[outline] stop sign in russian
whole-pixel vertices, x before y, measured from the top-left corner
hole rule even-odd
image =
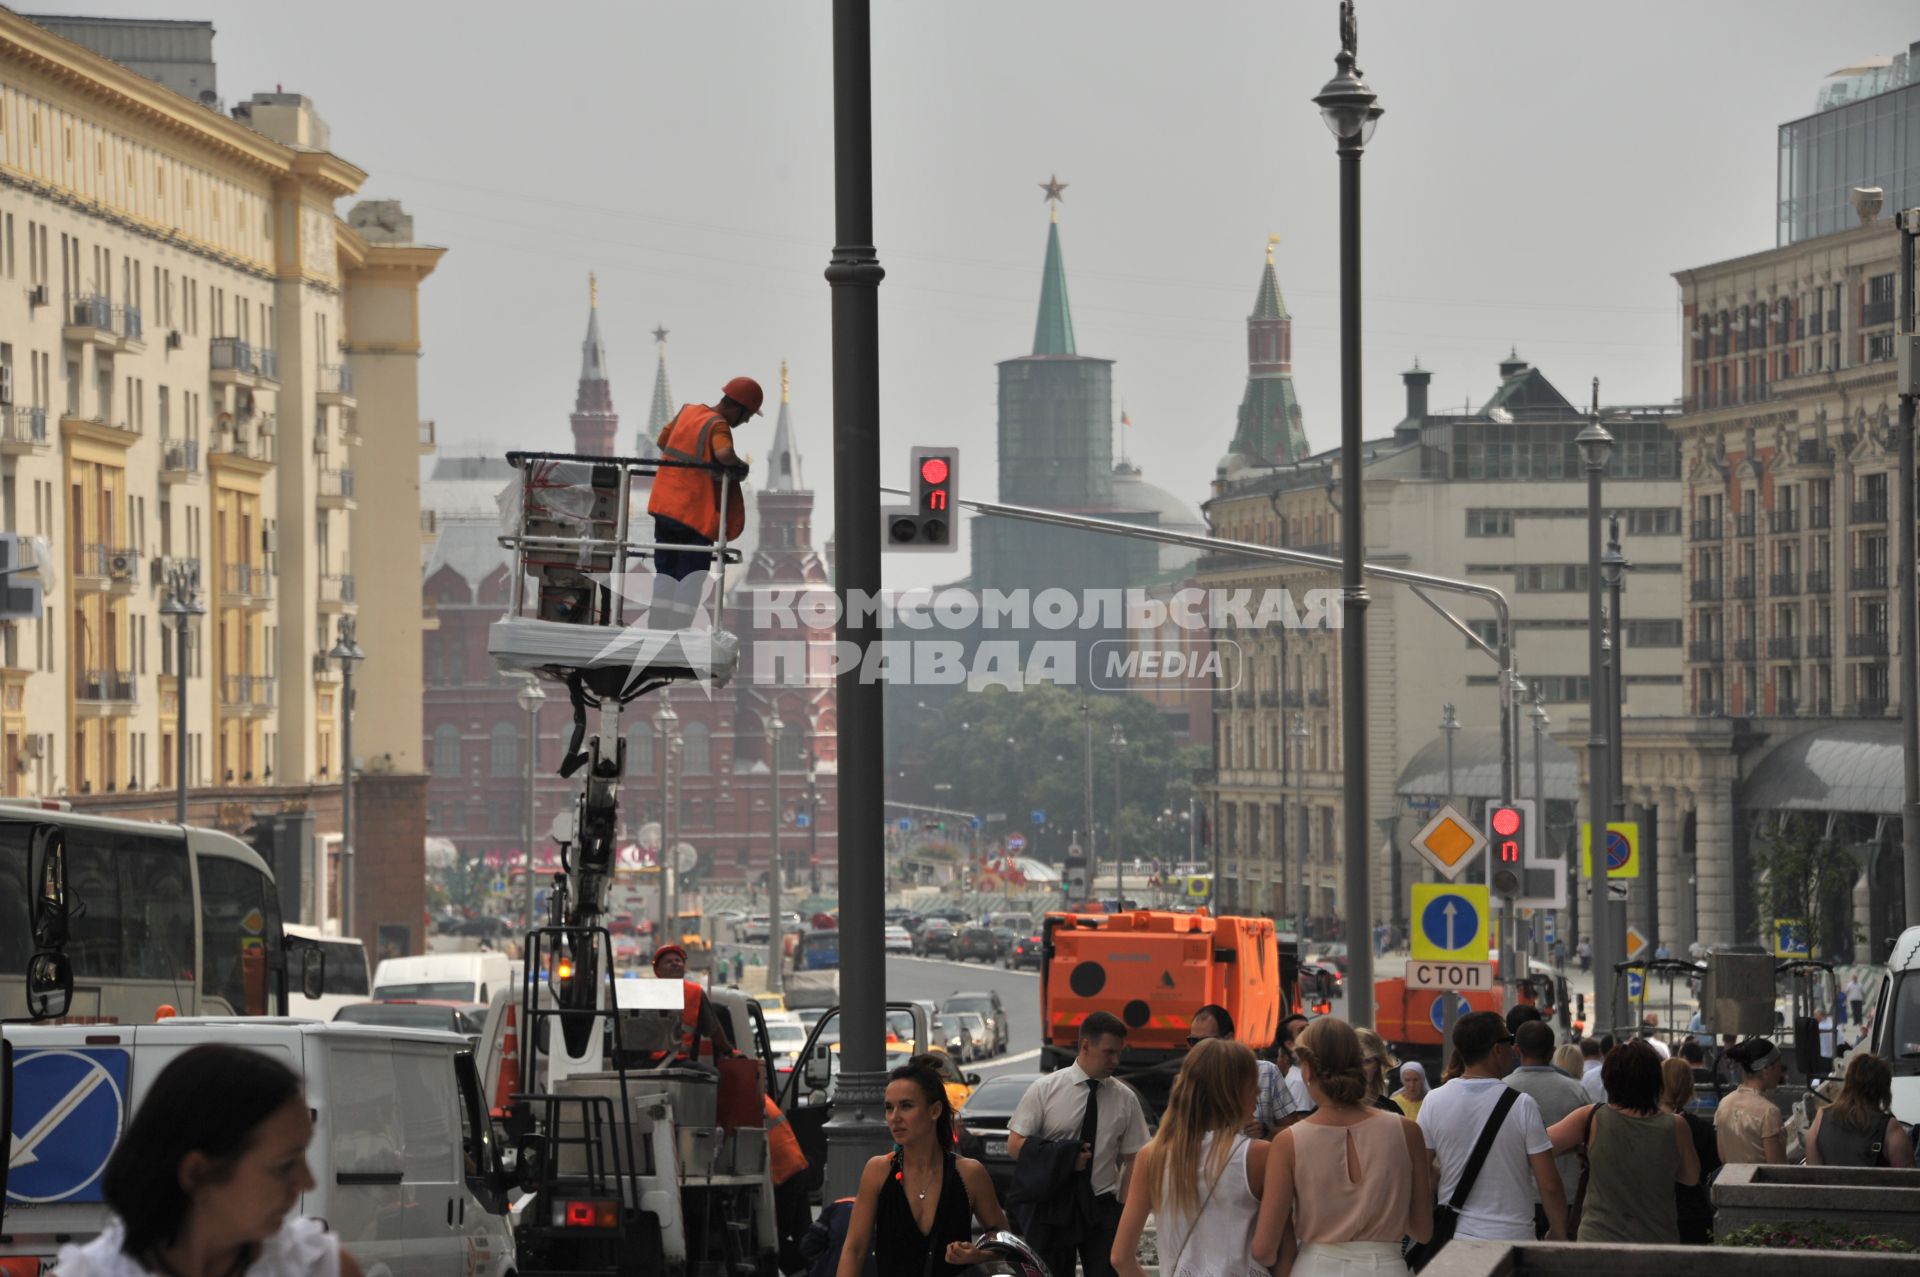
[[[1409,962],[1406,971],[1406,987],[1410,989],[1428,989],[1474,991],[1492,989],[1494,985],[1492,964],[1430,960],[1414,960]]]

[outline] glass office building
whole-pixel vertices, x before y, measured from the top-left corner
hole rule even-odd
[[[1905,52],[1868,61],[1831,76],[1821,87],[1814,114],[1779,126],[1777,245],[1784,246],[1848,229],[1859,224],[1850,199],[1851,188],[1879,186],[1885,190],[1884,215],[1901,208],[1920,206],[1920,41]]]

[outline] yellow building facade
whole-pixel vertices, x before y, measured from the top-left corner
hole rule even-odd
[[[327,658],[342,618],[361,614],[355,751],[370,769],[405,775],[422,770],[419,555],[393,551],[421,543],[417,457],[431,435],[418,416],[419,287],[444,250],[411,244],[411,225],[393,204],[361,204],[343,221],[333,205],[357,191],[366,174],[325,149],[326,128],[304,97],[258,94],[234,119],[0,8],[0,354],[9,401],[0,406],[0,517],[21,542],[43,591],[40,615],[0,621],[0,791],[14,795],[145,795],[176,788],[174,723],[186,697],[189,787],[196,802],[230,803],[244,791],[337,787],[342,770],[340,668]],[[161,609],[180,573],[199,583],[187,668],[175,668],[175,621]]]

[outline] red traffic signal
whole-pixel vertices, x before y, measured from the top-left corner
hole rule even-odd
[[[1519,806],[1497,805],[1489,809],[1489,824],[1495,836],[1494,842],[1497,862],[1519,864],[1523,862],[1523,846],[1526,834],[1524,815]]]
[[[957,548],[952,522],[956,506],[958,449],[950,447],[914,447],[911,454],[912,500],[910,505],[883,508],[883,548],[900,550],[951,551]]]

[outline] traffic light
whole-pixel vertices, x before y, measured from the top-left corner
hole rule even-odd
[[[912,497],[911,505],[882,508],[884,549],[950,552],[956,550],[958,448],[952,447],[916,447],[911,450],[909,491]]]
[[[1487,885],[1495,898],[1510,901],[1527,894],[1527,866],[1535,862],[1534,802],[1525,799],[1488,805],[1486,816],[1486,825],[1490,841],[1487,856]]]

